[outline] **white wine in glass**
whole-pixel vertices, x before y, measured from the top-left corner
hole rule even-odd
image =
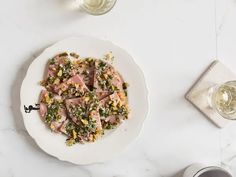
[[[104,14],[108,12],[112,9],[116,2],[116,0],[77,0],[77,2],[79,2],[81,8],[85,10],[88,13],[94,15],[100,15]]]
[[[230,81],[223,84],[212,87],[209,91],[209,103],[212,108],[213,109],[218,112],[221,116],[227,119],[234,120],[236,120],[236,81]]]

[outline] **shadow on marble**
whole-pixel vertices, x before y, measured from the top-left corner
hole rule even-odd
[[[175,174],[172,176],[169,177],[182,177],[185,170],[185,168],[179,171]]]

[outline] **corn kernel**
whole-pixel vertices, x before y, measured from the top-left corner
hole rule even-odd
[[[58,84],[60,83],[60,79],[58,78],[55,79],[53,84],[59,85]]]
[[[88,121],[83,119],[80,119],[81,121],[84,125],[88,125]]]
[[[70,139],[66,141],[66,145],[68,146],[72,146],[75,142],[75,140],[74,139]]]
[[[63,76],[62,75],[62,70],[58,70],[60,71],[57,73],[58,78],[59,77]]]
[[[76,139],[77,138],[77,134],[74,129],[73,131],[72,129],[73,139]]]

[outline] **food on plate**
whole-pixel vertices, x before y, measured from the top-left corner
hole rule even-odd
[[[105,130],[113,129],[119,125],[129,117],[129,111],[127,95],[127,90],[128,84],[124,82],[123,78],[115,68],[105,60],[97,59],[90,57],[86,58],[82,58],[77,54],[64,52],[50,59],[47,68],[47,73],[45,79],[40,83],[44,87],[39,97],[40,107],[39,112],[42,119],[54,133],[62,133],[68,137],[66,144],[70,146],[76,143],[93,142],[103,135]],[[113,59],[110,52],[106,57]]]

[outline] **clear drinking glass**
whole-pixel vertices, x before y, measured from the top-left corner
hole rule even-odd
[[[236,120],[236,81],[230,81],[223,84],[217,85],[209,89],[209,95],[208,100],[211,107],[216,111],[224,118],[232,120]]]
[[[116,0],[76,0],[76,1],[82,9],[86,11],[88,13],[94,15],[101,15],[106,13],[110,11],[114,6],[116,2]]]

